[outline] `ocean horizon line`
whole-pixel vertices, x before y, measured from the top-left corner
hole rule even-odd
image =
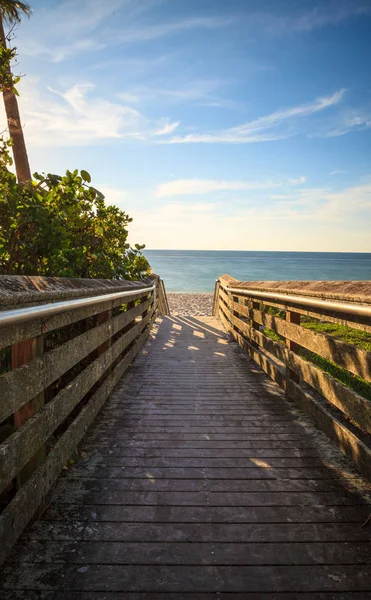
[[[155,252],[221,252],[225,253],[229,252],[233,253],[238,252],[248,252],[257,253],[261,252],[268,253],[284,253],[307,254],[371,254],[371,250],[367,251],[352,250],[348,251],[344,250],[335,251],[329,250],[259,250],[251,249],[247,250],[237,249],[230,250],[218,249],[202,249],[166,248],[148,248],[144,248],[144,254],[146,251]]]

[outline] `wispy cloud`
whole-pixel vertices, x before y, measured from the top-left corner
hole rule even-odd
[[[102,50],[106,45],[107,39],[103,40],[104,35],[92,35],[100,28],[102,33],[102,28],[106,20],[112,18],[116,11],[125,8],[131,10],[131,0],[112,0],[105,2],[98,0],[65,0],[54,6],[41,10],[36,10],[30,22],[25,22],[22,27],[24,33],[18,44],[21,53],[30,56],[43,56],[53,62],[61,62],[81,53]],[[30,35],[26,35],[28,31],[32,31]],[[37,37],[34,35],[37,30]]]
[[[210,30],[227,26],[233,22],[232,18],[209,17],[199,17],[195,18],[187,18],[174,21],[160,23],[151,25],[141,26],[139,25],[122,30],[118,35],[114,36],[115,43],[136,43],[148,41],[158,38],[172,35],[186,31],[200,29]]]
[[[63,90],[50,87],[45,90],[41,87],[39,81],[28,78],[21,86],[25,86],[21,95],[21,105],[26,138],[29,143],[37,147],[44,146],[49,147],[86,145],[94,143],[122,140],[149,140],[156,135],[164,135],[175,130],[178,124],[167,119],[153,120],[147,118],[139,111],[124,103],[116,102],[101,96],[94,85],[90,82],[80,83]]]
[[[180,144],[178,143],[250,143],[276,140],[295,135],[295,132],[282,129],[282,126],[304,118],[335,105],[341,101],[345,93],[346,89],[342,89],[329,96],[321,97],[310,103],[300,105],[286,109],[279,110],[270,114],[234,127],[208,133],[194,133],[181,137],[174,137],[164,143]]]
[[[235,205],[213,202],[182,203],[178,201],[159,203],[148,202],[145,208],[137,210],[134,205],[130,212],[134,219],[130,233],[133,240],[145,239],[149,248],[231,249],[282,250],[363,251],[371,251],[369,231],[369,221],[371,214],[371,184],[363,184],[337,190],[318,188],[307,188],[293,192],[292,196],[282,197],[273,202],[263,198],[257,207],[249,203],[243,205]]]
[[[337,137],[345,135],[349,133],[366,130],[371,128],[371,113],[364,113],[360,114],[347,115],[344,119],[342,123],[338,126],[322,134],[318,134],[319,137]]]
[[[31,24],[25,27],[26,34],[20,42],[19,46],[22,52],[30,56],[42,56],[49,59],[53,62],[61,62],[83,52],[100,50],[109,46],[117,46],[123,44],[135,44],[198,29],[211,30],[227,26],[232,22],[231,18],[212,17],[204,16],[165,21],[162,19],[157,22],[142,20],[144,14],[163,2],[163,0],[110,0],[106,2],[99,0],[64,0],[57,5],[40,11],[36,11]],[[124,19],[125,26],[118,29],[116,25],[118,15]],[[37,40],[33,35],[27,37],[27,31],[30,27],[32,31],[38,30]]]
[[[291,179],[283,182],[277,181],[260,181],[262,182],[246,181],[214,180],[194,179],[186,179],[176,180],[161,184],[156,190],[155,195],[156,198],[161,198],[177,196],[201,195],[223,191],[232,191],[261,190],[280,187],[284,185],[300,185],[306,182],[306,177],[301,177],[297,179]]]
[[[241,103],[234,100],[223,98],[220,92],[221,88],[226,88],[231,82],[225,79],[194,79],[190,77],[185,78],[182,74],[177,73],[170,78],[170,82],[161,86],[135,85],[124,91],[119,93],[118,97],[123,99],[129,95],[136,97],[138,101],[144,104],[151,102],[161,103],[163,105],[183,105],[183,104],[209,107],[228,108],[235,109],[241,107]]]
[[[158,136],[167,135],[175,131],[180,124],[180,121],[171,123],[168,119],[165,119],[162,124],[162,125],[159,129],[154,132],[154,135]]]
[[[318,3],[308,10],[302,10],[294,4],[293,9],[289,8],[286,12],[262,11],[256,12],[249,15],[247,21],[248,33],[254,34],[257,31],[273,37],[297,33],[311,32],[312,30],[329,26],[335,26],[346,20],[353,18],[358,18],[371,15],[371,8],[370,3],[366,1],[350,0],[325,0]]]

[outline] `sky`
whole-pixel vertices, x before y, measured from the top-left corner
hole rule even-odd
[[[91,173],[93,186],[105,192],[107,203],[121,206],[134,220],[130,227],[130,241],[152,248],[247,250],[344,251],[371,252],[371,0],[31,0],[34,14],[17,28],[15,42],[20,58],[14,72],[25,74],[19,85],[21,112],[32,171],[62,173],[69,169],[86,169]],[[5,128],[4,112],[0,112],[0,132]]]

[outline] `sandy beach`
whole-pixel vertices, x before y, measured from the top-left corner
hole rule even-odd
[[[207,316],[212,314],[213,293],[167,293],[171,316],[183,316],[187,315],[200,316]]]

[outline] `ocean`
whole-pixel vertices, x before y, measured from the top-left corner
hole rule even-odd
[[[213,292],[215,281],[221,274],[228,274],[242,281],[267,280],[371,280],[371,253],[291,252],[248,251],[145,250],[144,253],[154,272],[161,276],[165,283],[166,290],[170,292]]]

